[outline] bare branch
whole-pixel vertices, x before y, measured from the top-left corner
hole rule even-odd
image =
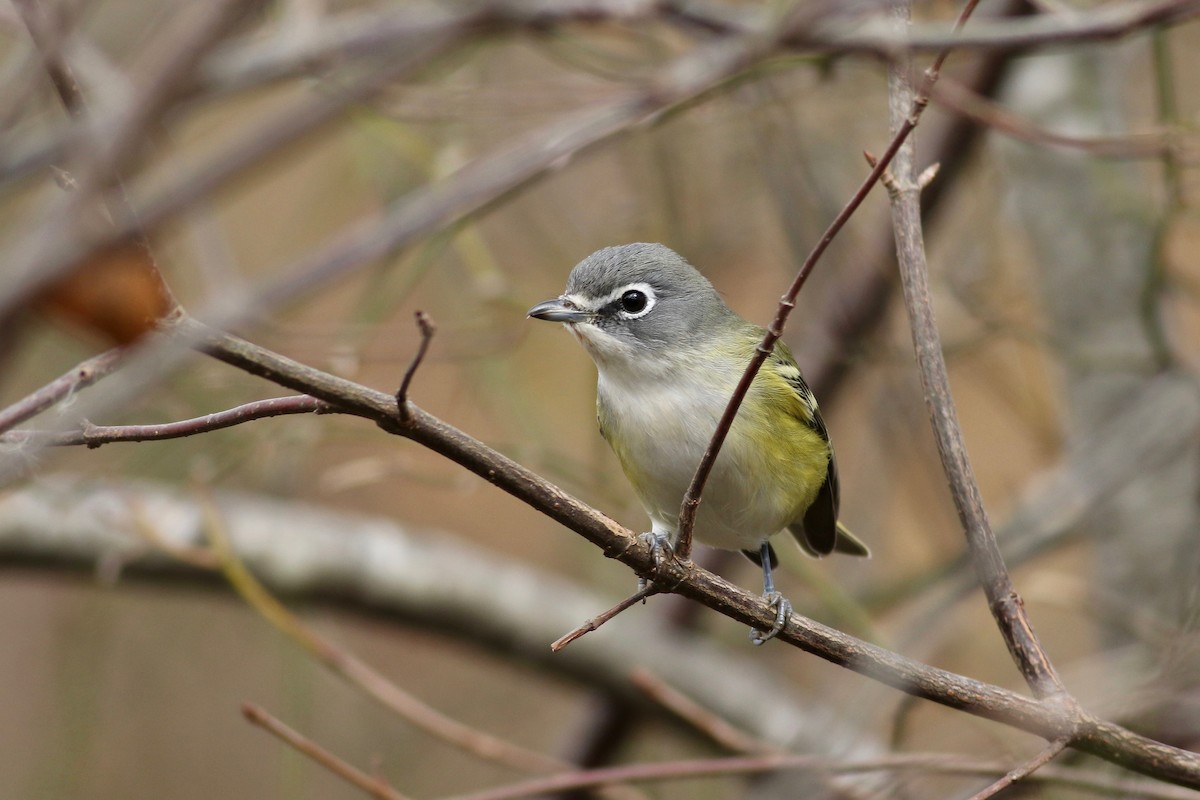
[[[842,775],[916,770],[951,775],[987,775],[1003,768],[1002,764],[974,761],[957,756],[914,753],[892,755],[856,761],[840,761],[808,755],[780,754],[638,764],[582,771],[530,780],[504,787],[456,796],[447,800],[508,800],[607,785],[617,781],[628,783],[657,782],[690,778],[757,774],[790,770],[804,770]],[[1115,796],[1133,795],[1164,800],[1193,800],[1194,794],[1186,790],[1140,781],[1119,781],[1096,775],[1093,770],[1049,767],[1033,774],[1034,779]]]
[[[254,401],[226,410],[191,419],[161,424],[104,426],[85,422],[80,430],[63,432],[51,431],[23,430],[0,434],[0,444],[19,444],[32,443],[47,446],[86,446],[94,449],[109,443],[155,441],[186,437],[231,427],[255,420],[287,415],[329,413],[334,410],[330,404],[312,397],[300,395]]]
[[[735,753],[758,754],[782,754],[788,751],[756,738],[737,728],[724,719],[716,715],[644,667],[638,667],[631,674],[631,682],[652,699],[717,744]]]
[[[950,79],[944,79],[932,88],[930,97],[933,101],[982,125],[1031,144],[1075,149],[1100,157],[1132,159],[1153,158],[1184,152],[1188,146],[1187,140],[1161,132],[1140,133],[1114,137],[1078,137],[1061,134],[1042,128],[1029,120],[1006,109],[1003,105],[981,96],[962,84]],[[1193,151],[1196,143],[1193,136]]]
[[[382,428],[427,446],[537,509],[592,542],[607,555],[631,567],[636,573],[744,624],[764,629],[774,623],[774,607],[711,573],[670,559],[657,563],[650,548],[632,532],[508,458],[410,403],[410,413],[401,419],[394,397],[322,372],[229,335],[208,329],[185,317],[177,322],[180,331],[201,341],[206,352],[241,369],[326,400],[352,414],[371,419]],[[778,638],[907,693],[1038,734],[1049,741],[1068,736],[1070,746],[1158,778],[1200,788],[1200,755],[1149,740],[1068,704],[1045,703],[926,665],[857,639],[794,613]]]
[[[281,722],[259,706],[246,702],[242,707],[243,716],[251,723],[267,731],[319,765],[378,800],[408,800],[407,796],[401,794],[385,782],[354,767],[313,741]]]
[[[827,752],[828,741],[806,721],[835,714],[835,710],[804,697],[793,683],[776,676],[746,650],[735,652],[705,637],[664,629],[654,614],[626,615],[618,636],[607,632],[553,655],[545,644],[606,599],[572,582],[487,551],[443,529],[416,533],[388,518],[345,513],[296,500],[220,491],[213,494],[237,557],[270,592],[311,607],[331,608],[465,641],[559,677],[617,697],[640,714],[662,713],[628,682],[633,665],[655,663],[681,691],[756,736],[811,752]],[[186,591],[197,587],[230,590],[205,537],[204,511],[196,494],[153,484],[103,482],[47,476],[0,495],[0,566],[11,573],[19,569],[52,570],[94,581],[97,565],[119,565],[120,585],[131,589],[145,583]],[[204,568],[188,569],[179,555],[202,556],[186,560]]]
[[[80,390],[89,386],[112,372],[120,363],[126,353],[119,348],[114,348],[82,362],[67,372],[16,403],[0,411],[0,434],[37,415]]]
[[[969,800],[987,800],[1015,783],[1028,777],[1047,764],[1067,747],[1068,740],[1063,737],[1052,742],[1034,757],[1025,763],[1009,771],[999,779],[970,797]]]
[[[586,634],[594,631],[621,613],[650,597],[663,591],[651,583],[647,584],[631,595],[594,618],[589,619],[552,643],[550,647],[551,651],[558,652],[573,642]]]
[[[904,298],[910,321],[914,349],[937,446],[956,507],[969,544],[974,565],[1005,643],[1029,686],[1041,698],[1059,698],[1064,706],[1073,704],[1034,631],[1005,566],[989,522],[965,446],[952,395],[929,290],[915,163],[915,149],[910,141],[898,151],[895,166],[898,184],[889,191],[892,204],[897,252]],[[892,126],[898,133],[912,128],[912,109],[928,102],[928,91],[924,87],[915,96],[908,82],[907,65],[894,65],[889,76]],[[926,83],[933,83],[941,64],[940,58],[926,74]],[[898,4],[896,13],[902,21],[908,21],[908,4]]]
[[[353,654],[317,633],[298,619],[263,586],[236,556],[224,528],[226,524],[211,501],[205,504],[207,533],[223,573],[240,596],[267,621],[319,661],[414,726],[430,735],[479,758],[528,772],[552,772],[567,768],[565,764],[535,751],[526,749],[452,719],[402,689]]]

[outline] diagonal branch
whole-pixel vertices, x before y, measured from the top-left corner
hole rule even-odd
[[[915,165],[915,149],[910,141],[901,148],[895,160],[895,181],[889,183],[898,258],[905,304],[909,314],[915,353],[936,443],[956,507],[968,541],[974,565],[1005,643],[1029,686],[1040,697],[1057,697],[1072,703],[1034,631],[1009,576],[982,502],[982,497],[969,460],[950,389],[948,375],[932,305],[921,225],[920,192]],[[934,81],[939,63],[926,73],[925,85],[915,96],[908,82],[906,65],[893,66],[890,75],[892,125],[898,132],[907,129],[912,121],[907,109],[928,103],[928,85]],[[896,12],[906,24],[909,5],[899,4]]]
[[[314,741],[304,736],[282,722],[257,705],[246,703],[242,705],[242,713],[248,722],[267,731],[329,771],[378,800],[408,800],[407,796],[401,794],[381,779],[370,775],[349,764]]]
[[[632,532],[522,466],[409,402],[407,415],[401,416],[393,396],[317,370],[182,316],[174,324],[180,333],[197,341],[209,355],[251,373],[326,401],[345,412],[372,420],[383,429],[419,443],[443,455],[589,540],[609,556],[631,567],[635,572],[744,624],[761,627],[774,624],[775,610],[760,598],[693,564],[670,560],[657,564],[651,549]],[[1042,702],[966,677],[941,670],[860,640],[793,613],[779,639],[906,693],[1036,734],[1049,741],[1067,737],[1070,746],[1163,780],[1200,789],[1200,755],[1155,742],[1090,714],[1076,706]]]
[[[927,88],[936,82],[942,65],[951,51],[948,45],[937,56],[926,74],[924,91],[914,98],[902,125],[896,130],[883,155],[871,165],[871,169],[858,189],[831,223],[801,266],[792,283],[781,299],[776,314],[732,394],[695,472],[682,502],[679,514],[678,535],[675,551],[678,557],[685,559],[690,556],[693,530],[704,487],[738,411],[758,372],[781,336],[799,293],[811,272],[828,247],[884,174],[893,158],[915,128],[928,104]],[[975,9],[979,0],[970,0],[960,14],[953,28],[957,33]]]

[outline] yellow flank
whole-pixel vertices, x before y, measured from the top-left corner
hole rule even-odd
[[[751,474],[771,476],[776,488],[768,490],[792,499],[794,509],[784,525],[799,521],[814,500],[826,476],[830,452],[828,443],[812,425],[814,411],[799,393],[780,373],[779,366],[792,366],[772,358],[765,363],[756,378],[748,398],[743,404],[731,433],[737,430],[746,441],[745,446],[757,452],[763,464]]]
[[[799,372],[786,348],[778,344],[774,356],[763,365],[731,428],[706,487],[697,518],[696,536],[701,542],[722,548],[756,550],[763,541],[801,518],[817,496],[829,466],[830,448],[814,420],[815,403],[800,390]],[[597,420],[658,531],[674,532],[680,503],[724,408],[761,334],[749,324],[737,347],[698,353],[672,364],[664,375],[607,368],[601,370]]]

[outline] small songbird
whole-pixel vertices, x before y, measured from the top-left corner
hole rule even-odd
[[[676,535],[681,501],[729,400],[765,331],[730,310],[709,281],[675,252],[660,244],[638,243],[601,249],[574,266],[562,296],[535,305],[528,317],[563,323],[594,360],[598,371],[597,412],[601,435],[608,441],[651,520],[650,542],[657,548],[670,548]],[[780,341],[760,369],[732,425],[703,492],[694,528],[695,539],[716,548],[739,550],[763,568],[764,595],[777,609],[776,624],[767,632],[751,631],[751,639],[758,645],[779,633],[792,609],[789,602],[773,588],[772,569],[778,562],[769,538],[786,528],[806,553],[818,557],[835,551],[867,557],[869,549],[838,522],[838,479],[829,436],[815,400],[788,348]]]

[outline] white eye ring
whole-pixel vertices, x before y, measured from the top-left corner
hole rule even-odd
[[[656,304],[657,300],[654,290],[649,284],[640,282],[628,285],[613,293],[609,302],[617,301],[621,309],[617,312],[623,319],[638,319],[649,313]]]

